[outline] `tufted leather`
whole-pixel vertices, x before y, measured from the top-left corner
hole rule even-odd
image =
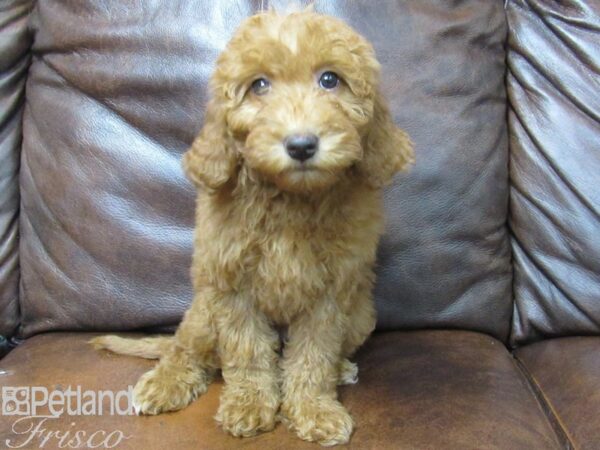
[[[18,282],[19,278],[18,259],[18,221],[19,199],[18,174],[22,129],[21,122],[24,100],[24,87],[30,60],[29,51],[31,40],[27,30],[27,23],[32,4],[32,0],[6,0],[0,6],[0,335],[12,335],[18,324]]]
[[[562,448],[548,420],[513,360],[501,342],[482,334],[459,331],[420,331],[416,332],[388,332],[375,335],[358,354],[360,383],[339,389],[341,400],[356,419],[356,429],[350,444],[338,448],[363,449],[454,449],[458,448],[528,450],[549,450]],[[279,424],[273,432],[241,440],[226,435],[214,422],[221,385],[219,380],[211,386],[206,394],[180,412],[151,417],[111,416],[62,416],[46,423],[46,430],[83,430],[89,434],[96,430],[120,431],[131,437],[115,447],[124,450],[175,448],[179,449],[224,450],[241,447],[251,449],[315,449],[319,446],[301,441]],[[151,361],[96,352],[84,342],[91,337],[89,333],[47,333],[28,340],[3,360],[13,373],[0,378],[8,386],[45,386],[51,389],[81,386],[82,390],[124,390],[153,365]],[[11,429],[15,417],[0,417],[0,443],[10,439],[13,446],[23,441],[24,436],[16,435]]]
[[[22,336],[55,329],[133,329],[177,324],[192,296],[188,278],[192,238],[194,191],[184,178],[178,161],[201,125],[206,98],[206,82],[217,56],[240,19],[258,10],[261,2],[240,1],[227,3],[192,1],[130,2],[126,8],[117,1],[66,2],[50,0],[38,4],[31,24],[36,33],[25,117],[24,163],[22,169]],[[438,0],[381,3],[376,9],[359,2],[317,1],[316,9],[346,19],[372,41],[383,64],[383,86],[398,124],[407,129],[416,144],[417,163],[411,173],[399,176],[386,194],[388,227],[379,252],[377,295],[380,328],[451,327],[481,330],[505,340],[508,336],[511,308],[509,250],[505,225],[507,206],[507,146],[505,125],[504,56],[505,18],[500,2],[466,1],[457,6]]]
[[[510,25],[508,63],[508,89],[511,105],[509,120],[511,140],[511,227],[514,233],[512,242],[515,270],[515,302],[512,337],[513,345],[547,337],[574,334],[596,334],[600,332],[600,203],[598,184],[600,169],[600,91],[598,34],[600,30],[600,4],[596,2],[568,1],[564,2],[510,1],[507,12]]]

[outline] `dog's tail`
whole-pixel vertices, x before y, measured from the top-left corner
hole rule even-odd
[[[173,345],[174,340],[174,336],[157,336],[142,338],[124,338],[114,335],[98,336],[88,341],[96,350],[105,349],[115,353],[140,357],[148,359],[158,359],[167,352],[169,348]]]

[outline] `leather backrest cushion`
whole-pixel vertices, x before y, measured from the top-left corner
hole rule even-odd
[[[210,2],[189,0],[123,3],[116,0],[69,2],[49,0],[38,4],[33,25],[36,30],[35,55],[29,82],[22,178],[23,202],[22,284],[23,336],[50,329],[128,329],[176,324],[192,298],[188,274],[192,244],[194,189],[184,178],[178,161],[201,125],[206,98],[206,82],[218,54],[241,19],[269,3],[265,1]],[[511,269],[506,224],[508,190],[504,47],[506,25],[501,1],[467,0],[456,4],[438,0],[388,1],[376,2],[316,1],[316,10],[346,19],[373,42],[383,66],[383,87],[398,124],[408,131],[416,144],[417,164],[409,174],[400,174],[386,193],[387,229],[379,254],[376,294],[380,328],[455,327],[483,330],[503,339],[508,337],[511,309]]]
[[[600,78],[598,74],[600,61],[600,3],[583,1],[550,2],[534,0],[515,0],[508,3],[507,15],[510,27],[508,59],[509,71],[507,81],[510,104],[509,120],[511,153],[511,222],[515,270],[515,306],[511,342],[516,345],[547,337],[574,334],[600,334]]]
[[[29,52],[31,41],[27,25],[32,5],[32,0],[4,0],[0,6],[0,335],[10,336],[16,330],[18,323],[19,270],[18,253],[19,193],[18,175],[22,130],[22,119],[25,85],[30,59]]]

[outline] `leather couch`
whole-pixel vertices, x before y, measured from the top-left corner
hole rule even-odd
[[[340,389],[340,397],[357,421],[349,449],[600,449],[600,3],[594,0],[459,0],[355,1],[316,0],[316,10],[344,18],[372,41],[383,66],[383,86],[397,122],[415,141],[417,163],[410,173],[399,175],[385,193],[387,227],[378,252],[376,299],[379,317],[377,331],[357,355],[360,383]],[[191,299],[189,276],[195,191],[180,169],[180,158],[201,126],[206,99],[206,79],[232,31],[242,18],[268,6],[282,7],[283,1],[120,0],[4,0],[0,6],[0,328],[3,348],[16,347],[0,361],[0,386],[120,391],[133,383],[153,362],[94,351],[85,341],[102,332],[154,332],[174,329]],[[217,381],[208,392],[184,411],[152,417],[98,415],[53,417],[23,448],[38,448],[50,431],[44,448],[60,448],[60,433],[121,431],[125,436],[117,449],[317,448],[299,440],[280,425],[273,432],[242,440],[225,435],[213,421],[221,385]],[[0,445],[17,445],[29,438],[24,426],[15,432],[15,415],[0,415]]]

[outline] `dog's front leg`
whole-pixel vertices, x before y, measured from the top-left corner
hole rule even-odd
[[[235,436],[251,436],[263,431],[271,430],[275,424],[275,418],[280,402],[280,393],[278,381],[277,352],[279,345],[279,337],[277,332],[271,328],[263,313],[256,310],[251,302],[237,294],[233,294],[222,302],[222,306],[216,319],[218,334],[218,351],[221,362],[224,385],[216,418],[221,424],[224,430]]]
[[[337,399],[336,386],[338,382],[343,339],[346,323],[345,317],[334,302],[325,300],[313,310],[302,315],[289,326],[288,334],[289,340],[285,348],[282,362],[283,376],[282,391],[283,389],[282,414],[287,426],[295,431],[301,439],[318,442],[323,445],[334,445],[348,442],[353,429],[353,422],[351,416]]]

